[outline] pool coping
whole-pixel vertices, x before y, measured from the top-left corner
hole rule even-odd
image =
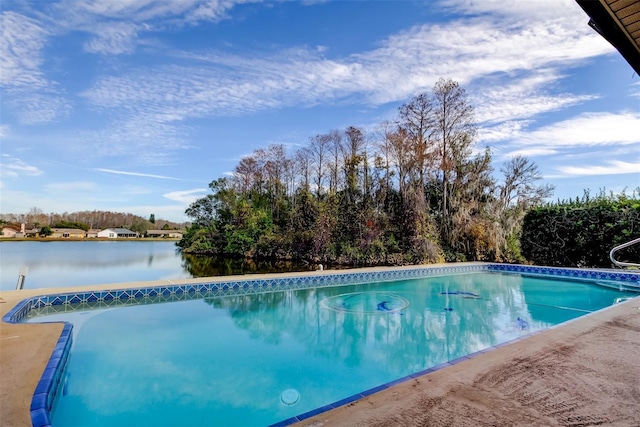
[[[528,274],[568,279],[604,281],[600,285],[617,287],[621,286],[640,290],[640,274],[635,272],[589,269],[546,267],[491,263],[461,263],[424,266],[412,266],[279,274],[254,276],[233,276],[199,279],[184,279],[177,282],[169,281],[147,285],[152,282],[140,282],[149,286],[135,287],[130,284],[114,285],[99,285],[90,289],[78,288],[74,291],[43,294],[24,298],[12,307],[1,319],[6,323],[18,323],[33,310],[56,306],[68,306],[75,304],[125,303],[141,299],[151,299],[150,303],[166,302],[183,299],[194,299],[212,296],[235,295],[356,284],[435,276],[449,274],[491,271]],[[49,413],[63,385],[63,371],[72,343],[72,325],[66,322],[32,396],[30,410],[32,424],[36,427],[50,426]],[[542,332],[538,331],[441,364],[356,394],[276,423],[271,426],[286,426],[350,403],[393,386],[459,363],[498,348],[504,347]],[[547,329],[552,329],[601,311],[600,310]]]

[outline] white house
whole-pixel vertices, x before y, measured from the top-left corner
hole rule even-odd
[[[108,228],[110,229],[105,229],[97,233],[97,238],[136,238],[140,235],[138,233],[124,228]]]

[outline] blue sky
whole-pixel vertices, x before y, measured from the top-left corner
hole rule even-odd
[[[208,183],[231,172],[243,155],[279,142],[292,153],[314,135],[354,125],[372,133],[383,120],[395,120],[398,106],[418,93],[430,90],[440,77],[455,79],[466,89],[480,127],[476,148],[491,147],[496,170],[510,157],[521,153],[538,163],[546,181],[556,186],[554,199],[581,196],[584,189],[632,190],[640,185],[640,78],[611,46],[587,26],[588,17],[573,0],[482,1],[462,0],[406,1],[238,1],[152,0],[60,1],[1,0],[0,105],[0,213],[27,213],[31,207],[58,213],[85,210],[110,210],[185,222],[184,208],[207,192]]]

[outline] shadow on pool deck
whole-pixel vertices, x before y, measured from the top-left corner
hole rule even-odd
[[[299,426],[437,426],[452,425],[495,426],[545,425],[582,426],[591,425],[640,426],[640,297],[486,353],[452,366],[400,384],[347,405],[302,421]],[[0,324],[0,426],[31,426],[29,409],[33,392],[62,330],[62,324]],[[60,289],[31,290],[0,292],[0,315],[4,315],[23,299],[31,296],[64,291]],[[72,290],[107,288],[103,285],[78,288]],[[130,283],[116,285],[120,288],[135,286]]]

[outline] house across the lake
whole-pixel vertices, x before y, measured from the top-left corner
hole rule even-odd
[[[65,238],[80,239],[85,238],[86,234],[85,230],[80,229],[68,228],[51,228],[52,234],[48,237],[55,238]]]
[[[89,238],[96,238],[98,237],[98,233],[102,230],[98,229],[89,229],[86,234],[86,237]]]
[[[139,233],[123,228],[109,228],[98,232],[97,235],[98,238],[135,238],[139,237]]]
[[[146,235],[148,237],[156,237],[171,238],[182,239],[184,233],[180,230],[147,230]]]
[[[15,238],[21,238],[25,237],[25,224],[6,224],[2,226],[1,233],[2,237]]]
[[[50,235],[43,235],[40,237],[63,239],[107,238],[138,238],[141,234],[125,228],[91,229],[87,231],[81,229],[71,228],[53,228],[52,226]],[[40,235],[40,229],[36,228],[26,229],[25,224],[8,223],[1,226],[0,231],[1,238],[15,238],[36,237]],[[178,238],[182,238],[182,232],[178,230],[152,230],[151,236]],[[153,233],[154,231],[159,233]]]

